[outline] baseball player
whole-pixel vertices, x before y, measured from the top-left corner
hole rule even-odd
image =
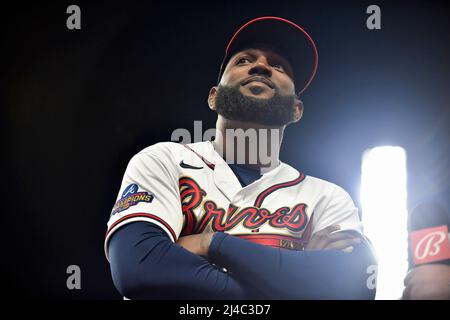
[[[216,138],[212,141],[187,144],[164,142],[153,145],[141,151],[130,160],[109,220],[105,243],[105,253],[110,263],[114,283],[121,295],[133,299],[374,299],[375,288],[368,279],[373,275],[369,272],[376,262],[362,228],[357,209],[347,192],[335,184],[306,175],[277,158],[285,127],[302,119],[303,107],[300,96],[312,81],[317,68],[318,58],[316,46],[310,36],[300,27],[291,21],[277,17],[260,17],[250,21],[237,30],[227,45],[217,84],[211,88],[208,98],[209,107],[217,113]],[[256,131],[256,139],[243,146],[236,146],[236,137],[226,133]]]

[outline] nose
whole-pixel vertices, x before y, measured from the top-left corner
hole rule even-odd
[[[254,75],[255,74],[265,76],[269,78],[271,77],[272,73],[271,69],[268,65],[267,61],[264,61],[264,59],[258,59],[250,69],[249,72],[250,75]]]

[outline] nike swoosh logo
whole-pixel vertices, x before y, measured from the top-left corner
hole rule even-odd
[[[203,167],[198,167],[194,166],[184,163],[183,159],[180,163],[180,165],[182,168],[191,169],[203,169]]]

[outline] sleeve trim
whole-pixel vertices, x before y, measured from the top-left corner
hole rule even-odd
[[[144,213],[133,213],[135,214],[130,214],[118,220],[111,225],[108,229],[105,236],[104,249],[106,257],[109,261],[108,251],[107,249],[108,245],[108,241],[111,236],[114,232],[116,230],[122,226],[129,223],[139,221],[146,221],[154,223],[160,227],[168,233],[173,242],[177,242],[177,237],[173,229],[162,219],[152,214]]]

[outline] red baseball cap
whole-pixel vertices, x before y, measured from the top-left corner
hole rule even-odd
[[[272,16],[265,16],[250,20],[238,29],[231,38],[225,50],[225,55],[222,62],[218,78],[219,83],[226,67],[232,56],[245,49],[254,48],[263,45],[268,47],[288,60],[291,65],[294,72],[294,79],[297,95],[299,95],[305,91],[312,81],[315,75],[318,64],[318,53],[317,48],[312,38],[304,29],[293,22],[283,18]]]

